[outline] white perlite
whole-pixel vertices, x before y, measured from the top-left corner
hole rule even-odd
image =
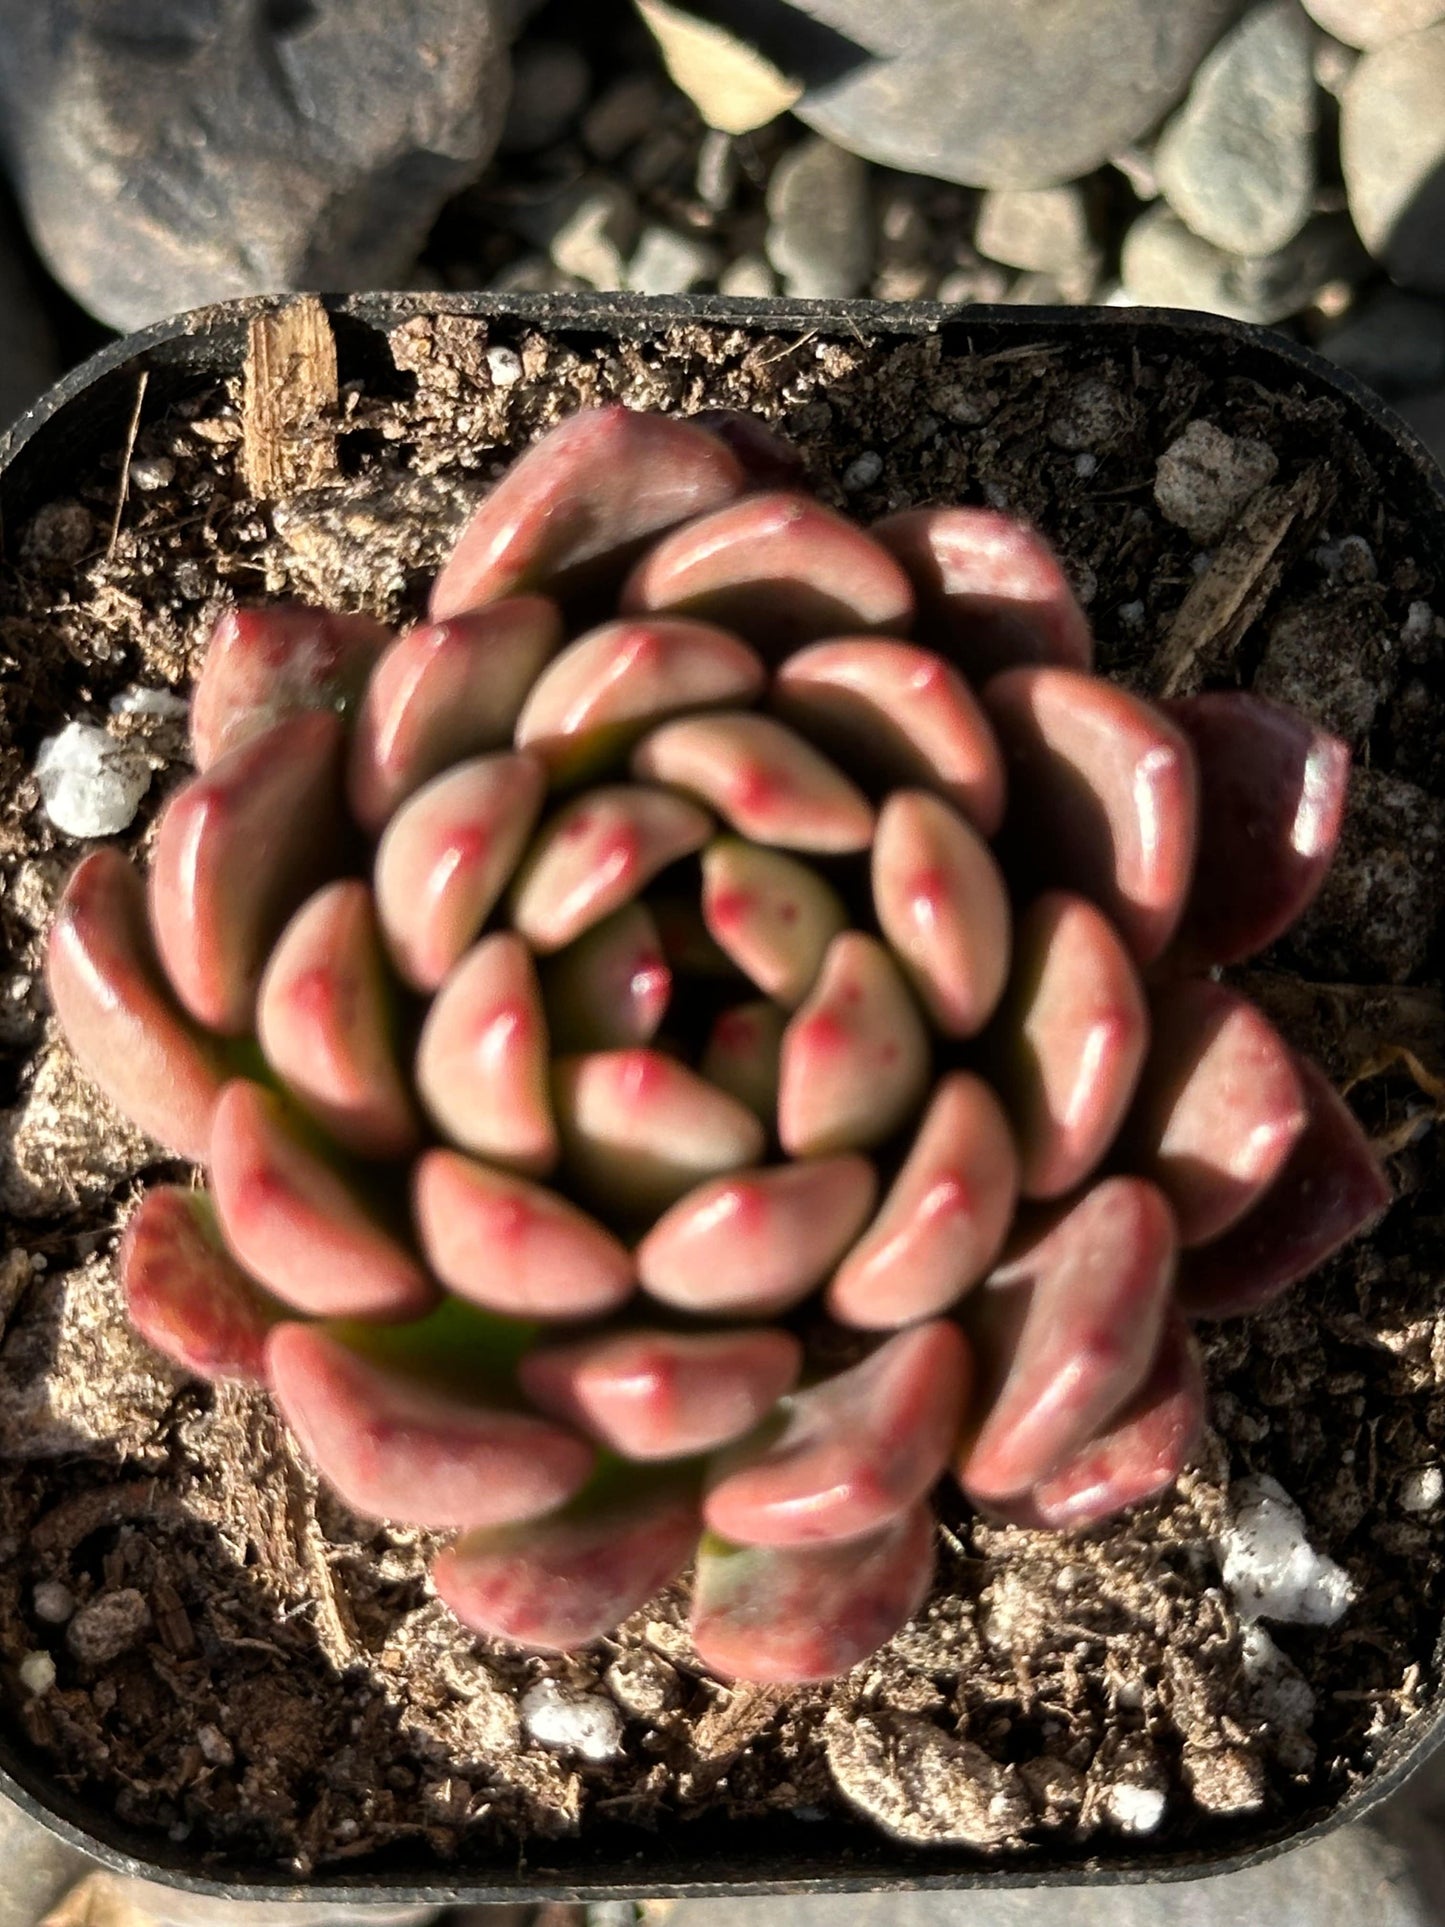
[[[1241,1659],[1253,1702],[1260,1715],[1278,1727],[1308,1729],[1317,1707],[1314,1691],[1261,1625],[1251,1623],[1243,1628],[1241,1638]]]
[[[183,721],[189,716],[190,704],[186,698],[167,688],[152,688],[134,683],[112,698],[109,708],[112,714],[119,716],[137,715],[157,718],[166,721]]]
[[[1234,1518],[1221,1536],[1222,1577],[1240,1614],[1246,1621],[1262,1618],[1294,1624],[1333,1625],[1355,1599],[1356,1586],[1339,1564],[1310,1546],[1303,1517],[1297,1505],[1272,1478],[1261,1476],[1238,1481],[1229,1489]]]
[[[18,1667],[19,1680],[26,1692],[33,1697],[41,1697],[50,1691],[56,1683],[57,1671],[54,1660],[50,1653],[42,1650],[36,1650],[25,1654]]]
[[[1434,1510],[1445,1496],[1445,1475],[1439,1465],[1430,1464],[1413,1468],[1402,1477],[1399,1492],[1399,1501],[1402,1508],[1410,1513]]]
[[[45,811],[56,828],[76,839],[114,835],[130,825],[151,781],[151,770],[143,754],[94,725],[72,720],[57,736],[43,740],[34,768]]]
[[[585,1759],[602,1762],[619,1753],[624,1721],[615,1706],[606,1698],[565,1688],[546,1678],[528,1690],[521,1703],[523,1723],[530,1736],[543,1744],[581,1755]]]
[[[1129,1835],[1143,1835],[1155,1830],[1163,1818],[1167,1801],[1166,1793],[1157,1787],[1130,1782],[1121,1782],[1108,1787],[1103,1796],[1103,1803],[1109,1819],[1116,1828]]]

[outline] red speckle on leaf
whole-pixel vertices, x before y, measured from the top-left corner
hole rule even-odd
[[[956,1172],[946,1172],[939,1175],[929,1187],[917,1207],[918,1217],[933,1221],[947,1216],[972,1216],[974,1207],[970,1189],[962,1175]]]
[[[763,814],[775,808],[787,789],[787,783],[781,772],[766,768],[753,760],[742,764],[728,786],[728,794],[733,808],[743,816]]]
[[[779,904],[777,913],[779,920],[786,925],[792,926],[797,922],[800,914],[799,907],[796,902],[789,900]]]
[[[915,920],[921,924],[932,924],[947,901],[949,890],[948,880],[943,871],[935,866],[919,871],[912,880],[907,890],[909,906]]]
[[[848,1028],[834,1012],[825,1010],[816,1012],[804,1019],[798,1027],[798,1037],[804,1048],[828,1055],[847,1048],[851,1041],[851,1034]]]
[[[583,839],[594,831],[595,825],[595,816],[592,811],[583,809],[577,811],[566,820],[560,831],[560,840],[574,843]]]
[[[751,1016],[741,1011],[724,1012],[717,1020],[713,1032],[714,1041],[721,1049],[729,1051],[745,1051],[753,1045],[757,1037],[757,1023]]]
[[[730,931],[737,930],[751,918],[756,905],[755,894],[749,891],[723,888],[711,892],[707,899],[707,908],[710,920],[719,928]]]

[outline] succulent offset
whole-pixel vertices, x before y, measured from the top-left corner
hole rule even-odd
[[[804,492],[790,450],[745,416],[687,422],[611,408],[576,415],[519,457],[487,496],[434,585],[429,621],[396,638],[371,620],[288,605],[227,615],[214,634],[192,702],[195,776],[169,800],[146,877],[106,846],[75,869],[51,933],[49,985],[81,1063],[138,1125],[207,1172],[207,1188],[154,1187],[129,1223],[120,1262],[132,1320],[190,1371],[264,1384],[323,1476],[357,1512],[455,1535],[434,1562],[438,1592],[471,1627],[531,1647],[566,1649],[603,1635],[696,1560],[691,1627],[701,1659],[725,1676],[826,1680],[866,1658],[919,1607],[933,1573],[933,1487],[946,1475],[990,1515],[1051,1529],[1088,1525],[1169,1486],[1198,1436],[1205,1396],[1192,1321],[1252,1310],[1310,1271],[1389,1201],[1371,1150],[1341,1098],[1216,971],[1273,942],[1312,900],[1333,854],[1348,780],[1345,746],[1291,710],[1233,691],[1154,705],[1093,674],[1090,629],[1047,545],[1029,529],[980,508],[909,509],[864,531]]]

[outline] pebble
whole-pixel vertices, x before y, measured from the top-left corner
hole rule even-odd
[[[493,0],[400,0],[386,7],[357,7],[353,0],[306,0],[298,32],[294,6],[137,5],[135,0],[52,0],[0,10],[0,101],[8,163],[39,251],[62,283],[92,314],[121,331],[229,297],[296,288],[368,289],[404,282],[443,203],[477,177],[500,138],[506,109],[509,26]]]
[[[137,1644],[151,1626],[151,1614],[144,1596],[133,1587],[102,1594],[79,1609],[70,1621],[66,1633],[66,1646],[75,1659],[84,1665],[97,1666],[107,1664]]]
[[[651,74],[635,73],[621,77],[602,93],[587,110],[581,122],[583,143],[596,159],[605,163],[613,162],[657,125],[666,105],[666,95],[660,82]]]
[[[1092,171],[1113,153],[1151,130],[1178,99],[1195,67],[1237,11],[1236,0],[1007,0],[858,0],[807,0],[803,22],[789,66],[809,84],[795,111],[818,131],[885,165],[978,187],[1034,188],[1055,186]]]
[[[26,1654],[21,1661],[18,1670],[21,1685],[31,1697],[42,1697],[53,1689],[56,1683],[57,1671],[53,1656],[45,1650],[35,1650]]]
[[[1304,1518],[1297,1505],[1274,1479],[1262,1475],[1234,1481],[1229,1493],[1233,1516],[1219,1537],[1223,1582],[1243,1620],[1266,1619],[1283,1623],[1322,1626],[1334,1625],[1355,1600],[1357,1587],[1341,1566],[1310,1544]]]
[[[1165,128],[1154,155],[1160,186],[1167,201],[1195,234],[1228,252],[1254,257],[1280,249],[1299,232],[1310,214],[1315,188],[1315,149],[1318,115],[1312,62],[1314,31],[1296,0],[1263,0],[1227,35],[1201,65],[1184,105]]]
[[[1303,0],[1306,10],[1316,23],[1341,42],[1359,49],[1374,49],[1388,42],[1419,31],[1445,18],[1445,0]]]
[[[1092,237],[1084,191],[1077,185],[1035,190],[995,189],[982,196],[973,239],[982,255],[1010,266],[1053,276],[1060,282],[1091,282],[1098,268],[1099,251]]]
[[[1418,34],[1385,45],[1361,58],[1346,87],[1341,105],[1340,153],[1350,212],[1365,246],[1400,284],[1445,294],[1445,19]]]
[[[533,154],[561,140],[573,126],[589,98],[593,81],[588,64],[580,50],[568,42],[529,36],[518,45],[512,63],[512,90],[500,142],[502,154]]]
[[[95,725],[72,720],[57,736],[42,740],[34,768],[45,813],[59,831],[79,839],[115,835],[130,825],[151,782],[151,770],[144,756]]]
[[[786,293],[804,298],[831,299],[855,295],[867,281],[874,254],[869,172],[862,160],[829,141],[813,137],[790,149],[773,171],[766,194],[769,223],[766,243],[768,258],[781,277]]]
[[[1207,547],[1220,537],[1259,490],[1274,478],[1279,463],[1271,447],[1255,439],[1231,437],[1212,423],[1193,419],[1157,460],[1153,493],[1156,504],[1167,520],[1184,530],[1194,542]]]
[[[628,288],[645,294],[662,295],[686,292],[716,275],[719,264],[717,250],[705,240],[659,225],[650,225],[644,228],[627,268],[626,281]]]
[[[1337,216],[1317,216],[1283,249],[1257,258],[1228,254],[1191,232],[1165,203],[1144,210],[1123,240],[1122,283],[1131,300],[1143,305],[1194,309],[1263,324],[1279,321],[1307,306],[1325,285],[1358,272],[1361,251],[1347,220]]]
[[[65,1624],[75,1612],[76,1604],[74,1596],[70,1589],[57,1579],[38,1582],[33,1591],[33,1606],[36,1617],[46,1624],[57,1625]]]
[[[486,352],[488,370],[493,384],[498,387],[512,387],[522,379],[524,371],[520,356],[511,348],[500,344],[489,347]]]
[[[555,210],[556,219],[547,238],[552,261],[565,273],[602,291],[616,291],[626,286],[626,261],[636,229],[636,208],[631,196],[618,182],[599,176],[564,196]]]
[[[641,1648],[622,1652],[609,1667],[604,1682],[623,1710],[634,1717],[655,1722],[662,1714],[678,1704],[681,1695],[676,1671],[666,1660]]]
[[[1438,302],[1387,285],[1362,299],[1317,343],[1321,354],[1388,397],[1434,387],[1445,378],[1445,308]]]
[[[528,1690],[521,1700],[522,1720],[527,1732],[538,1742],[598,1763],[614,1758],[621,1749],[623,1722],[616,1705],[602,1696],[566,1688],[551,1679],[543,1679]]]
[[[883,469],[883,458],[875,451],[865,451],[847,465],[842,476],[842,485],[845,492],[856,493],[869,489],[879,480]]]
[[[1399,1487],[1399,1502],[1403,1510],[1413,1513],[1430,1511],[1437,1507],[1445,1497],[1445,1475],[1439,1465],[1432,1464],[1414,1468],[1405,1474]]]
[[[724,267],[718,279],[718,292],[729,297],[758,299],[771,297],[778,292],[777,275],[769,262],[759,255],[745,254],[736,257]]]
[[[793,106],[802,92],[802,84],[774,64],[765,53],[722,25],[664,0],[635,0],[636,8],[652,32],[673,81],[688,95],[709,127],[737,136],[763,127]]]

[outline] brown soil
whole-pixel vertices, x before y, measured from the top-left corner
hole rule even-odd
[[[1442,641],[1431,563],[1334,405],[1110,344],[951,358],[934,338],[895,344],[695,326],[632,342],[548,341],[517,323],[493,334],[520,352],[522,379],[494,385],[481,323],[414,320],[392,336],[398,379],[343,389],[339,477],[268,509],[240,481],[238,396],[212,390],[142,428],[118,524],[119,451],[7,539],[0,589],[0,910],[7,952],[0,992],[0,1204],[8,1214],[0,1291],[0,1712],[87,1799],[216,1861],[330,1872],[398,1849],[459,1868],[515,1860],[518,1842],[701,1817],[864,1813],[913,1842],[964,1844],[1011,1861],[1101,1850],[1129,1828],[1128,1787],[1167,1796],[1149,1852],[1247,1843],[1331,1802],[1364,1774],[1429,1695],[1445,1590],[1439,1503],[1417,1510],[1422,1471],[1445,1461],[1441,1133],[1445,1032],[1435,928],[1445,882]],[[989,500],[1033,517],[1059,546],[1099,627],[1106,665],[1141,688],[1258,681],[1351,732],[1362,768],[1344,852],[1324,899],[1284,952],[1244,975],[1282,1024],[1344,1083],[1390,1157],[1399,1200],[1381,1228],[1268,1315],[1219,1327],[1208,1339],[1214,1430],[1176,1494],[1119,1525],[1069,1540],[986,1526],[945,1495],[937,1591],[925,1611],[874,1660],[830,1690],[724,1688],[691,1655],[680,1596],[660,1598],[593,1651],[561,1661],[519,1657],[468,1637],[428,1592],[425,1535],[358,1523],[318,1490],[261,1396],[180,1382],[127,1333],[111,1269],[117,1232],[145,1182],[174,1172],[85,1087],[45,1015],[40,934],[76,847],[47,824],[30,773],[40,738],[135,683],[184,690],[223,599],[296,593],[403,618],[503,453],[578,406],[612,397],[650,408],[750,405],[787,427],[826,498],[861,452],[882,456],[877,482],[845,499],[863,520],[917,499]],[[1312,1542],[1349,1569],[1360,1597],[1334,1628],[1274,1628],[1292,1672],[1271,1693],[1248,1674],[1215,1546],[1231,1479],[1262,1471],[1304,1507]],[[1154,506],[1156,457],[1196,417],[1270,444],[1279,473],[1206,558]],[[544,1677],[610,1701],[626,1721],[618,1757],[593,1764],[527,1737],[518,1701]],[[158,774],[130,839],[139,847],[185,761],[178,723],[134,716],[111,727],[140,739]],[[56,1684],[37,1693],[36,1653],[53,1656]]]

